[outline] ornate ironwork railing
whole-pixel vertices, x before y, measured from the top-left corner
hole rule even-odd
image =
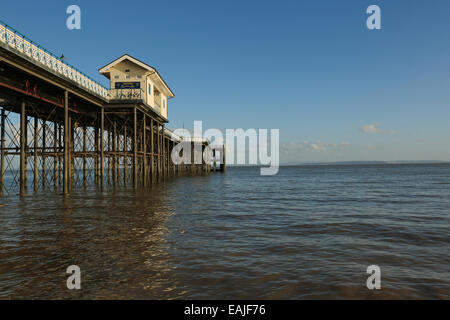
[[[0,21],[0,45],[3,44],[3,47],[15,53],[19,53],[23,57],[36,64],[52,71],[63,78],[69,79],[82,88],[103,98],[107,99],[109,90],[77,69],[71,65],[63,61],[55,55],[47,50],[41,47],[25,36],[6,24]]]
[[[108,98],[111,100],[143,100],[145,99],[145,95],[143,90],[141,89],[110,89],[109,92]]]

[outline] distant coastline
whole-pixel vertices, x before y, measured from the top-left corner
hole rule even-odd
[[[450,164],[450,161],[436,160],[403,160],[401,161],[348,161],[326,162],[306,162],[290,163],[286,163],[280,164],[280,167],[285,167],[308,166],[353,166],[376,165],[415,165],[444,164]],[[235,165],[227,164],[228,167],[263,167],[260,165]]]

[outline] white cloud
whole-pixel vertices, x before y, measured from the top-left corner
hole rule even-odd
[[[343,141],[339,143],[327,143],[320,140],[315,141],[299,141],[291,142],[282,146],[283,151],[290,152],[303,151],[316,152],[320,152],[325,153],[329,151],[337,149],[341,147],[346,147],[350,146],[350,143],[346,141]]]
[[[391,135],[396,134],[396,131],[392,130],[385,130],[380,128],[375,124],[369,124],[361,127],[360,130],[361,131],[367,134],[386,134]]]

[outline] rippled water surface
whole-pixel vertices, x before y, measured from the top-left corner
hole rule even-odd
[[[226,175],[218,173],[207,176],[174,178],[146,189],[75,190],[68,198],[52,193],[0,199],[0,257],[0,298],[165,299],[225,299],[398,298],[450,298],[450,165],[376,165],[370,166],[333,166],[283,167],[277,176],[261,177],[257,168],[228,168]],[[375,292],[366,288],[366,267],[373,264],[380,266],[382,274],[382,290]],[[66,287],[66,267],[79,264],[82,274],[82,290],[70,292]]]

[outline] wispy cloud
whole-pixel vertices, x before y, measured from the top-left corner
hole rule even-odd
[[[360,131],[367,134],[384,134],[391,135],[396,134],[396,131],[392,130],[386,130],[379,127],[378,125],[374,124],[367,124],[369,125],[365,125],[360,128]]]
[[[281,147],[287,152],[307,151],[312,152],[321,152],[325,153],[331,150],[334,150],[342,147],[346,147],[350,146],[350,142],[344,141],[337,143],[329,143],[319,140],[315,141],[296,141],[288,143]]]

